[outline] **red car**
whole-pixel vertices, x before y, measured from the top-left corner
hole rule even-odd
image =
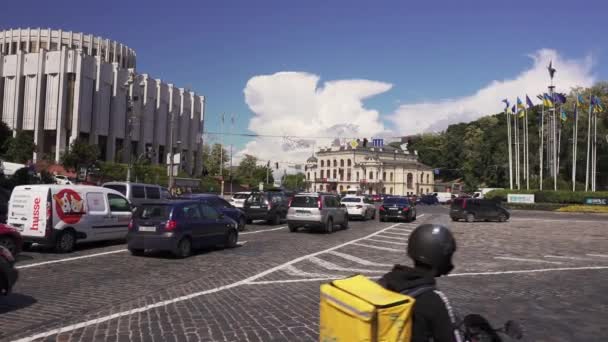
[[[20,234],[18,230],[11,226],[4,224],[0,224],[0,246],[4,247],[10,251],[13,256],[15,256],[21,252],[22,248],[22,239]]]

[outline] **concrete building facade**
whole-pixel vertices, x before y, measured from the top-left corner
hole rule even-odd
[[[136,72],[136,52],[118,42],[84,33],[45,29],[18,29],[0,32],[0,113],[2,119],[15,133],[20,130],[31,131],[37,148],[33,157],[35,161],[44,157],[58,161],[71,142],[81,138],[99,147],[102,160],[128,162],[130,152],[133,159],[143,155],[152,156],[151,160],[154,164],[167,163],[171,136],[173,138],[173,151],[181,155],[185,171],[193,175],[200,175],[202,171],[202,134],[204,123],[205,97],[191,91],[152,77],[148,74]]]
[[[434,192],[434,178],[433,169],[419,162],[414,153],[389,146],[375,147],[352,146],[348,145],[320,149],[316,154],[308,159],[306,165],[306,177],[309,191],[324,191],[340,193],[350,189],[357,189],[366,194],[410,195],[414,194],[419,195]]]

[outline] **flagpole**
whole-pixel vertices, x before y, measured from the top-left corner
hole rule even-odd
[[[526,187],[528,191],[530,189],[529,164],[529,149],[528,122],[528,118],[527,109],[525,109],[524,112],[524,118],[525,122],[524,124],[525,156],[525,168],[526,180],[527,184]]]
[[[511,120],[510,115],[507,111],[509,110],[505,108],[505,114],[507,119],[508,141],[509,166],[509,172],[510,190],[513,190],[513,173],[512,156],[511,135]]]
[[[561,116],[562,112],[562,104],[560,104],[559,109],[560,114],[559,115],[559,121],[558,119],[559,125],[558,135],[557,146],[558,144],[557,153],[557,166],[556,171],[558,175],[561,163],[561,135],[563,123],[563,120]]]
[[[596,190],[597,168],[597,113],[595,109],[594,110],[593,118],[594,126],[594,131],[593,152],[593,165],[592,184],[592,191],[595,192]]]
[[[576,190],[576,175],[577,153],[577,139],[578,127],[577,129],[578,123],[578,94],[575,94],[576,98],[574,116],[575,114],[575,120],[573,128],[573,151],[572,156],[573,154],[572,167],[572,191],[575,192]]]
[[[225,114],[221,114],[221,119],[220,138],[220,158],[219,165],[220,173],[221,189],[220,191],[221,193],[222,198],[224,194],[224,189],[223,168],[223,156],[224,134],[223,136],[224,124]]]
[[[519,147],[519,133],[517,113],[517,106],[516,109],[516,113],[513,115],[514,117],[515,147],[515,156],[516,160],[515,164],[516,176],[516,181],[517,189],[520,190],[520,169],[519,164],[520,166]]]
[[[545,107],[543,102],[541,112],[541,127],[539,156],[540,162],[540,166],[539,170],[540,174],[539,185],[539,190],[543,191],[543,171],[544,165],[543,167],[544,149],[544,113]]]
[[[587,151],[586,168],[585,185],[585,189],[586,193],[588,191],[589,183],[589,168],[590,156],[591,134],[591,126],[592,122],[591,119],[592,111],[591,106],[592,108],[591,102],[589,106],[588,121],[588,125],[587,146]]]
[[[554,187],[555,192],[557,189],[557,141],[556,137],[557,133],[556,118],[556,112],[555,103],[553,106],[552,124],[553,128],[552,137],[552,142],[553,148],[552,146],[553,158],[553,169]]]

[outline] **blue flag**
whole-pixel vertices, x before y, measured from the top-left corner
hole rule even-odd
[[[531,100],[528,96],[527,94],[526,97],[526,102],[528,106],[528,108],[532,108],[534,106]]]

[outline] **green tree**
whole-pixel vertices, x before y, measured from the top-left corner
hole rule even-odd
[[[24,131],[18,131],[14,138],[10,137],[5,141],[5,156],[7,160],[17,163],[25,163],[32,159],[34,151],[36,150],[36,146],[33,141],[33,137],[32,132]]]
[[[257,181],[254,176],[257,168],[258,159],[254,156],[246,154],[244,158],[240,162],[236,172],[236,176],[241,184],[245,184],[251,186],[255,186]]]
[[[4,156],[8,147],[8,141],[12,139],[12,131],[4,121],[0,120],[0,156]]]
[[[61,164],[67,169],[71,169],[77,172],[82,167],[86,167],[87,170],[96,163],[99,155],[99,151],[96,145],[89,144],[84,141],[77,139],[70,145],[69,150],[63,153],[60,160]]]
[[[282,184],[284,188],[288,190],[297,191],[302,189],[305,187],[305,183],[306,179],[304,173],[296,173],[298,174],[289,175],[285,175]]]
[[[222,173],[225,177],[229,176],[226,168],[226,164],[229,160],[229,156],[226,150],[222,148],[222,145],[216,143],[211,146],[207,145],[203,145],[203,166],[207,171],[209,176],[220,176],[220,167],[224,168]]]

